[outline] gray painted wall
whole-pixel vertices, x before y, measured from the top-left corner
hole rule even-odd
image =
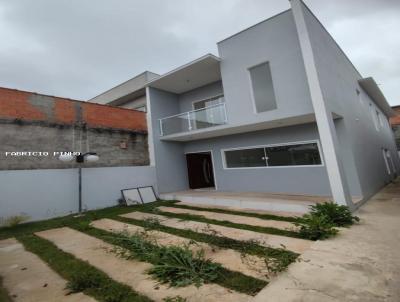
[[[191,104],[195,101],[203,100],[209,98],[222,94],[223,94],[223,91],[222,82],[220,81],[201,87],[179,95],[179,104],[180,112],[185,112],[193,110],[193,105]]]
[[[319,139],[316,124],[309,124],[298,126],[286,127],[278,129],[265,130],[243,134],[226,136],[218,138],[189,142],[184,145],[184,153],[212,150],[214,163],[214,169],[217,188],[219,191],[246,192],[270,192],[300,194],[308,194],[330,196],[331,194],[325,166],[319,167],[273,167],[241,169],[224,169],[222,160],[221,149],[273,144],[312,140]]]
[[[40,220],[74,213],[78,211],[78,169],[50,169],[48,170],[18,170],[0,171],[0,218],[23,214],[29,215],[31,220]],[[139,167],[84,168],[82,173],[83,197],[83,208],[88,210],[116,205],[118,200],[121,196],[120,189],[151,185],[156,188],[155,173],[155,167],[142,166]]]
[[[228,116],[229,124],[248,124],[314,113],[307,84],[303,60],[301,54],[299,42],[293,17],[291,11],[287,11],[260,23],[229,38],[222,41],[218,44],[219,54],[221,58],[221,71]],[[277,105],[277,109],[266,112],[255,114],[254,104],[251,95],[251,88],[248,68],[269,61]]]
[[[168,116],[176,114],[179,110],[179,106],[178,95],[149,87],[148,90],[148,106],[150,106],[149,111],[151,115],[151,126],[148,130],[153,132],[154,156],[155,164],[157,168],[156,170],[157,180],[159,192],[170,192],[182,190],[187,188],[187,178],[180,177],[186,173],[186,167],[185,158],[183,154],[183,147],[181,143],[160,141],[159,123],[159,119]]]
[[[324,98],[332,112],[339,114],[344,118],[340,121],[335,122],[347,179],[352,187],[358,187],[362,195],[367,198],[376,192],[389,181],[391,177],[387,174],[382,152],[382,148],[390,149],[399,172],[400,167],[392,132],[386,118],[383,125],[377,132],[369,107],[369,103],[376,109],[376,105],[362,89],[357,82],[361,76],[334,40],[310,11],[304,6],[305,19],[310,35],[320,82]],[[356,92],[356,88],[362,93],[359,97]],[[383,112],[378,109],[383,118]]]
[[[78,166],[75,162],[63,162],[58,159],[58,155],[54,156],[54,152],[85,152],[90,151],[95,152],[100,156],[99,161],[86,164],[91,167],[128,166],[149,165],[149,160],[147,134],[142,134],[127,130],[119,130],[95,128],[83,129],[77,126],[74,128],[68,125],[48,124],[50,123],[42,124],[31,122],[16,123],[15,121],[0,121],[0,170],[50,169],[71,168]],[[49,156],[38,157],[30,156],[9,156],[5,152],[24,152],[22,151],[49,152]],[[121,142],[126,142],[126,148],[121,148]]]

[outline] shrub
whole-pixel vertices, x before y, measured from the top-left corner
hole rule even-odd
[[[353,216],[351,212],[348,207],[343,205],[339,205],[333,202],[324,202],[326,203],[317,204],[310,207],[312,215],[319,216],[324,216],[335,226],[340,227],[351,226],[354,222],[358,222],[359,220],[358,216]]]
[[[299,232],[301,236],[306,239],[315,240],[325,239],[337,234],[338,230],[334,228],[334,225],[326,215],[306,214],[305,213],[299,222],[293,223],[300,228]]]

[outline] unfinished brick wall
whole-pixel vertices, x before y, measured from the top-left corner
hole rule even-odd
[[[0,119],[16,119],[26,121],[44,121],[71,125],[79,122],[86,123],[88,127],[99,127],[115,129],[133,130],[137,132],[146,132],[147,130],[145,113],[139,111],[79,101],[57,97],[37,94],[30,92],[16,90],[4,88],[0,88]]]
[[[89,167],[147,165],[149,162],[148,155],[146,117],[145,113],[138,111],[84,102],[4,88],[0,88],[0,170],[67,168],[78,166],[73,162],[66,163],[59,160],[57,155],[53,157],[52,153],[72,151],[79,152],[96,152],[101,157],[98,162],[84,164]],[[8,152],[24,152],[22,151],[49,152],[51,156],[31,157],[12,157]]]

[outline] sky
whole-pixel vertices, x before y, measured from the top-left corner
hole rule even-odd
[[[208,53],[218,54],[216,42],[289,8],[289,0],[33,0],[0,0],[0,86],[83,100],[87,100],[147,70],[161,74]],[[305,2],[324,25],[364,77],[373,76],[391,105],[400,104],[400,0],[305,0]]]

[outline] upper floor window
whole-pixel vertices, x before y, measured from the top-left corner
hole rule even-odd
[[[271,72],[270,67],[270,63],[266,62],[250,68],[248,69],[249,71],[252,89],[252,95],[255,106],[256,112],[258,113],[276,109],[277,107],[273,85]]]
[[[379,131],[379,111],[375,109],[371,103],[369,105],[371,114],[376,130]]]

